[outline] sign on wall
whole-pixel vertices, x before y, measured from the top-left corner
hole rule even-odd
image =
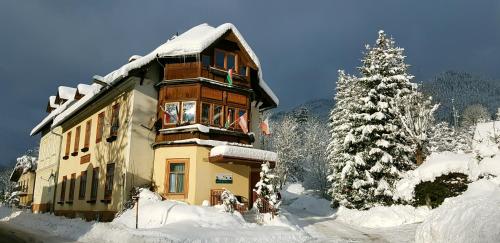
[[[216,174],[216,183],[221,184],[232,184],[233,180],[232,174]]]

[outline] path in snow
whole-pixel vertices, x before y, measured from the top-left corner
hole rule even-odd
[[[331,216],[323,216],[317,215],[301,210],[288,208],[288,209],[281,211],[289,220],[292,223],[297,225],[314,238],[313,242],[384,242],[414,242],[414,238],[416,227],[416,225],[407,225],[398,227],[380,228],[367,228],[350,225],[338,220]]]
[[[45,232],[41,232],[31,229],[28,230],[17,225],[5,222],[0,222],[0,242],[19,243],[54,243],[71,242],[75,242],[56,236],[54,236]]]

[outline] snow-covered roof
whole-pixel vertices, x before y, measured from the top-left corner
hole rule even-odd
[[[53,118],[62,112],[69,106],[74,103],[74,99],[71,99],[59,106],[55,109],[50,112],[43,120],[34,127],[30,133],[30,136],[32,136],[38,133],[41,129],[42,128],[47,125],[53,120]]]
[[[58,125],[68,117],[72,115],[82,107],[84,106],[94,99],[101,89],[102,86],[98,84],[91,84],[88,92],[84,97],[79,100],[75,102],[70,106],[65,109],[56,116],[53,121],[52,127],[56,127]]]
[[[259,72],[259,85],[271,98],[278,106],[279,100],[277,97],[264,80],[262,76],[262,69],[259,60],[256,55],[233,24],[227,23],[221,25],[217,27],[213,27],[205,23],[192,28],[180,35],[172,38],[148,54],[142,57],[136,56],[137,58],[105,76],[104,75],[103,81],[110,83],[128,76],[130,71],[146,65],[158,57],[170,57],[196,55],[200,53],[223,35],[230,30],[234,33],[254,63],[258,66]]]
[[[56,96],[50,96],[49,99],[49,106],[52,108],[57,108],[59,105],[55,103],[56,99]]]
[[[277,159],[277,154],[274,152],[263,150],[248,147],[244,147],[228,145],[221,145],[215,147],[211,149],[210,153],[210,157],[220,156],[229,157],[241,158],[254,160],[275,162]]]
[[[78,84],[77,86],[77,90],[79,94],[85,95],[92,91],[92,86],[87,84]]]
[[[75,88],[64,86],[59,86],[58,89],[58,97],[62,99],[69,100],[74,98],[76,93],[77,89]]]
[[[112,84],[128,76],[130,71],[137,69],[150,63],[158,57],[169,57],[195,55],[200,53],[229,30],[233,32],[240,42],[254,63],[258,66],[259,72],[259,85],[272,100],[278,105],[279,100],[262,78],[262,70],[258,58],[233,24],[227,23],[219,26],[215,28],[205,23],[194,27],[180,35],[169,40],[148,54],[144,56],[135,55],[130,58],[130,62],[102,77],[97,75],[93,77],[105,83]],[[67,118],[72,115],[95,98],[98,93],[101,92],[101,85],[97,84],[87,85],[81,84],[77,87],[79,91],[86,92],[85,96],[79,100],[75,102],[68,102],[64,105],[53,111],[39,124],[31,131],[31,135],[36,134],[44,126],[53,119],[52,127],[57,126]],[[69,87],[61,86],[58,89],[58,97],[64,99],[73,100],[75,96],[77,89]],[[67,104],[71,103],[71,107]]]

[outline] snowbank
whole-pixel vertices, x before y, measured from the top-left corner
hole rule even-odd
[[[194,226],[199,227],[212,227],[210,228],[229,226],[241,226],[246,223],[238,212],[232,214],[226,213],[217,208],[212,207],[192,206],[182,202],[166,200],[168,201],[162,201],[160,196],[146,189],[142,189],[140,193],[139,206],[139,217],[138,222],[139,228],[159,228],[169,224],[185,221]],[[113,221],[114,224],[121,224],[134,229],[136,216],[135,208],[126,211]]]
[[[293,211],[299,211],[310,213],[316,216],[328,216],[332,215],[335,211],[330,207],[330,201],[323,198],[319,198],[313,195],[303,195],[299,197],[287,207]]]
[[[477,163],[472,154],[461,154],[450,152],[440,152],[438,153],[433,153],[416,169],[412,171],[408,171],[401,180],[396,183],[396,189],[393,198],[396,199],[401,199],[406,201],[410,201],[413,199],[415,186],[421,182],[430,181],[434,181],[434,179],[440,176],[454,172],[461,173],[468,175],[470,181],[477,179],[480,173]]]
[[[289,184],[285,185],[284,189],[280,192],[283,200],[288,201],[290,201],[296,199],[301,195],[304,194],[305,189],[301,183],[291,183],[293,184]]]
[[[393,205],[391,206],[380,206],[374,207],[368,210],[364,210],[348,209],[344,207],[339,208],[336,214],[336,218],[341,221],[345,222],[349,224],[371,228],[382,227],[390,227],[421,222],[430,214],[430,210],[426,207],[421,207],[415,208],[408,205]]]
[[[461,195],[453,198],[446,199],[442,205],[433,211],[433,213],[417,228],[416,235],[416,242],[500,242],[500,189],[499,185],[489,180],[482,179],[470,184],[467,191]]]
[[[487,175],[493,175],[499,177],[500,177],[500,154],[496,154],[492,157],[489,157],[484,159],[479,162],[479,170],[481,174],[482,175],[486,176]]]
[[[171,201],[161,201],[161,197],[157,194],[144,189],[140,194],[139,219],[139,229],[135,229],[135,208],[126,211],[110,223],[86,222],[80,219],[69,219],[46,214],[33,214],[27,211],[21,211],[9,208],[0,207],[0,222],[4,222],[48,235],[54,234],[69,241],[88,242],[193,242],[303,242],[310,240],[309,236],[289,224],[285,217],[276,217],[266,221],[268,225],[262,226],[245,222],[238,213],[234,214],[225,213],[216,208],[211,207],[191,206],[181,202]]]

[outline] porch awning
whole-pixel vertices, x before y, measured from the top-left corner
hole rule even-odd
[[[277,159],[277,154],[274,152],[252,148],[228,145],[216,146],[210,150],[209,161],[213,163],[224,162],[238,164],[243,164],[252,166],[257,167],[264,162],[269,162],[273,167]]]

